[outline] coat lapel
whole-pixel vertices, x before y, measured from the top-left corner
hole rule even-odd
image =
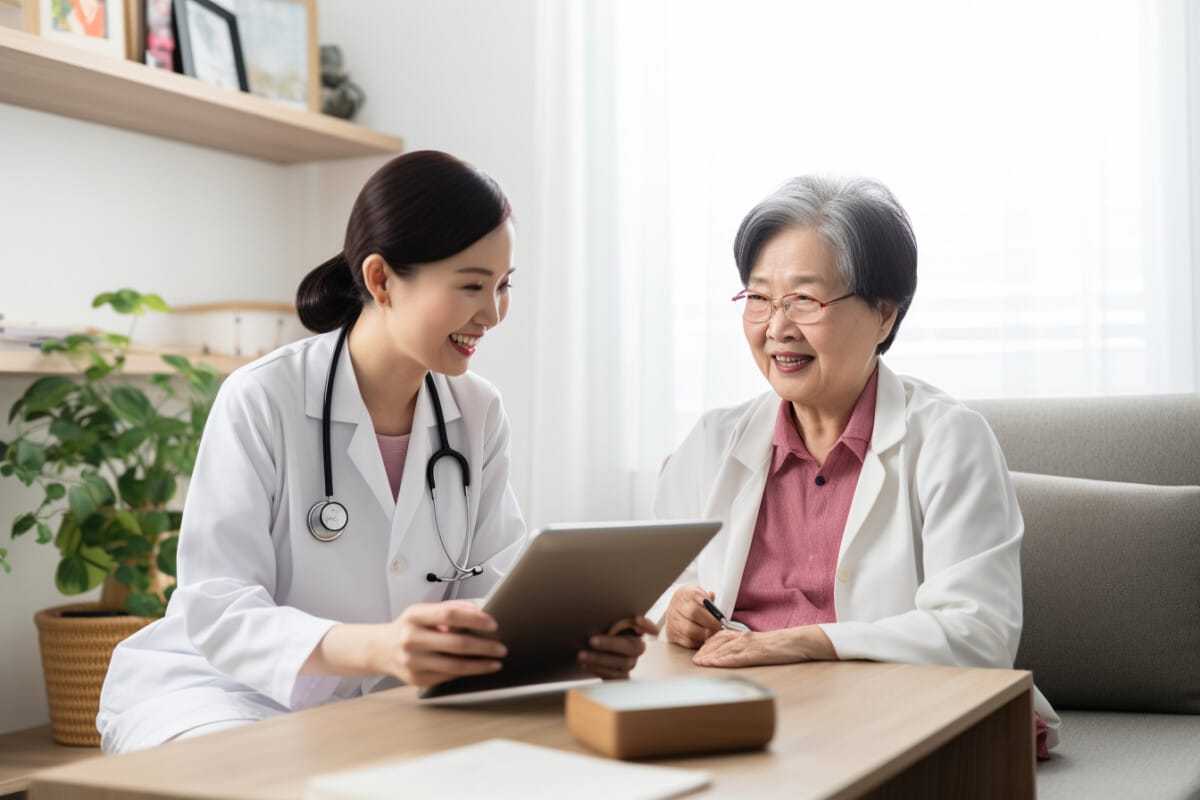
[[[771,443],[779,399],[772,393],[758,404],[735,441],[728,459],[724,459],[723,470],[736,471],[741,475],[720,475],[713,485],[738,487],[731,502],[727,497],[713,496],[710,500],[709,518],[720,518],[724,516],[717,504],[729,503],[729,537],[723,560],[724,566],[716,590],[716,604],[727,614],[732,613],[739,589],[745,564],[752,541],[773,451]]]
[[[877,393],[874,426],[870,443],[865,456],[847,520],[839,550],[838,563],[842,561],[877,501],[884,484],[885,470],[881,456],[902,439],[906,431],[906,399],[903,385],[897,376],[880,361],[878,367]]]
[[[333,468],[334,498],[339,497],[339,463],[343,463],[343,456],[351,462],[380,506],[386,518],[391,518],[394,506],[386,473],[371,419],[362,398],[347,347],[343,347],[335,376],[330,414],[331,426],[331,453]],[[320,422],[323,415],[323,400],[330,362],[339,331],[332,331],[322,336],[322,341],[311,349],[305,365],[306,414]],[[339,435],[339,426],[355,425],[345,450],[339,454],[338,442],[343,440],[344,434]]]

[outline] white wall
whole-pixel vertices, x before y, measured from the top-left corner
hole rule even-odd
[[[488,334],[471,368],[496,384],[502,393],[512,427],[512,484],[523,509],[529,507],[531,472],[527,432],[533,428],[533,349],[537,340],[533,310],[538,265],[533,262],[538,224],[536,158],[534,143],[536,0],[438,0],[358,0],[320,3],[321,42],[340,44],[350,77],[366,89],[368,99],[357,122],[404,136],[408,150],[431,148],[448,151],[478,166],[499,181],[513,205],[518,231],[514,292],[509,318],[493,333]],[[324,196],[320,214],[339,242],[358,181],[350,192],[332,190],[328,167],[320,166]]]
[[[9,320],[111,326],[115,318],[88,308],[97,292],[125,286],[158,293],[174,304],[236,299],[288,301],[303,272],[339,249],[351,203],[363,181],[385,159],[371,158],[296,167],[284,167],[0,104],[0,310]],[[455,153],[489,172],[502,184],[516,208],[519,230],[517,288],[510,317],[475,358],[474,368],[501,387],[513,425],[513,484],[523,505],[529,500],[529,453],[522,433],[532,426],[532,348],[535,340],[531,307],[536,267],[522,253],[532,253],[536,222],[533,129],[534,0],[510,0],[506,3],[363,0],[353,3],[328,1],[320,4],[320,40],[341,44],[352,76],[367,92],[369,100],[358,122],[404,137],[410,149],[435,148]],[[12,480],[0,480],[0,535],[15,571],[0,575],[0,734],[47,721],[33,611],[63,602],[52,584],[57,552],[26,537],[8,542],[11,519],[33,505],[37,495]],[[30,378],[0,375],[0,421]],[[12,432],[0,424],[0,440]]]

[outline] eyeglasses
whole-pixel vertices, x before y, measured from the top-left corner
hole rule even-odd
[[[827,302],[823,302],[805,294],[795,293],[785,295],[777,300],[752,290],[746,289],[733,296],[732,301],[744,301],[743,316],[746,321],[757,323],[767,322],[773,316],[776,306],[781,306],[787,318],[796,324],[804,325],[816,323],[821,317],[826,307],[838,302],[856,296],[853,292],[841,296]]]

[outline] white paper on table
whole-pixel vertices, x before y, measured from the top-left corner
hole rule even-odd
[[[498,738],[384,765],[316,776],[308,781],[306,800],[380,800],[401,797],[435,797],[439,800],[519,798],[526,800],[571,798],[577,800],[624,798],[631,800],[663,800],[682,796],[709,785],[711,777],[707,772],[622,762]]]

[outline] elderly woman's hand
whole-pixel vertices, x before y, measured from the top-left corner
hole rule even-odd
[[[709,638],[692,659],[696,665],[715,667],[737,667],[791,663],[818,660],[837,660],[837,652],[820,626],[811,625],[802,627],[765,632],[720,631]]]
[[[713,594],[695,585],[683,585],[673,594],[668,607],[665,623],[665,634],[668,642],[691,649],[697,649],[712,635],[721,629],[720,622],[705,609],[702,603],[704,599],[713,599]]]

